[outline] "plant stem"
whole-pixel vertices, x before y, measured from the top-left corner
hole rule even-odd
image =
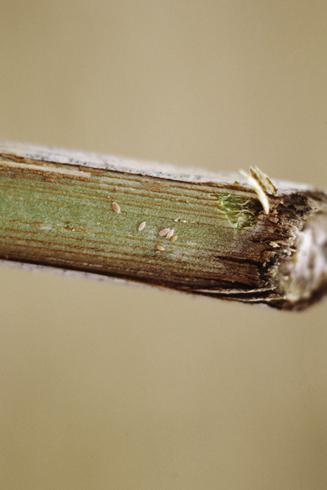
[[[172,172],[163,173],[156,165],[144,169],[144,165],[109,157],[105,157],[2,144],[0,148],[0,258],[8,260],[56,267],[127,279],[199,294],[246,302],[259,302],[290,309],[303,308],[321,296],[326,289],[327,197],[323,192],[305,188],[284,189],[282,184],[275,195],[268,195],[270,205],[269,214],[265,213],[254,189],[245,182],[213,176],[197,178],[189,174],[179,175]]]

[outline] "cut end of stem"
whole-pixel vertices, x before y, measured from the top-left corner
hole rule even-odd
[[[295,251],[291,258],[286,262],[282,268],[282,277],[281,282],[285,292],[285,300],[291,309],[292,307],[300,309],[313,302],[323,294],[327,288],[327,216],[318,214],[305,225],[303,229],[297,232],[295,244]]]

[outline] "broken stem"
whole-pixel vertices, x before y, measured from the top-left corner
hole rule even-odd
[[[278,185],[279,189],[257,168],[251,169],[242,182],[239,178],[210,175],[177,174],[175,169],[126,160],[38,148],[1,144],[0,149],[0,259],[88,272],[172,288],[183,291],[250,303],[264,303],[284,309],[298,309],[309,305],[326,291],[327,275],[327,196],[322,192],[304,187]]]

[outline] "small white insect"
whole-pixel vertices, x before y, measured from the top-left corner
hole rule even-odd
[[[121,208],[118,203],[114,202],[112,202],[112,209],[115,213],[120,214],[121,212]]]
[[[146,226],[146,221],[144,221],[140,223],[138,227],[138,231],[140,231],[140,232],[144,230]]]
[[[163,237],[167,237],[168,233],[170,232],[170,228],[164,228],[159,231],[159,236]]]
[[[174,237],[175,230],[172,228],[170,228],[168,233],[167,233],[166,237],[168,240],[172,239],[173,235]]]

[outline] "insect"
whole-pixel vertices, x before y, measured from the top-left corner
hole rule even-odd
[[[121,208],[118,203],[114,202],[112,202],[112,209],[115,213],[120,214],[121,212]]]
[[[164,228],[159,231],[159,236],[164,237],[169,240],[174,236],[175,230],[172,228]]]
[[[164,228],[159,231],[159,236],[162,237],[167,237],[168,233],[170,232],[170,228]]]
[[[146,226],[146,221],[144,221],[140,223],[138,227],[138,231],[140,231],[140,232],[144,230]]]

